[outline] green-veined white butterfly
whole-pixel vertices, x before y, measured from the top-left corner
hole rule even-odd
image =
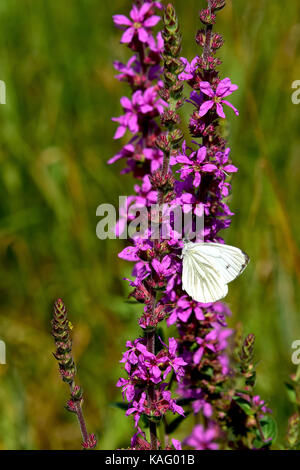
[[[182,282],[183,289],[195,300],[202,303],[210,303],[215,302],[225,297],[228,292],[228,283],[237,278],[244,270],[249,262],[249,257],[243,251],[238,248],[224,244],[203,242],[201,243],[185,242],[182,252],[183,263]]]

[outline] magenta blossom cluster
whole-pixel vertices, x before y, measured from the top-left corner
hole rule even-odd
[[[135,263],[133,274],[135,279],[129,281],[133,288],[132,296],[138,301],[144,304],[144,312],[139,322],[144,331],[144,337],[126,344],[127,349],[121,362],[128,377],[119,379],[118,385],[129,404],[126,414],[133,416],[137,431],[131,442],[131,448],[158,448],[159,444],[156,434],[156,422],[170,412],[183,416],[185,411],[177,404],[169,385],[170,381],[180,382],[184,374],[185,361],[177,355],[177,341],[170,337],[168,347],[160,340],[161,349],[157,353],[155,346],[155,326],[166,317],[167,313],[164,303],[157,300],[157,290],[163,289],[168,281],[172,290],[172,279],[180,268],[179,258],[175,253],[165,254],[166,248],[158,242],[152,241],[150,232],[146,238],[135,237],[131,246],[125,248],[118,256]],[[128,222],[134,218],[130,214],[130,207],[149,207],[158,201],[159,188],[153,183],[152,177],[162,167],[164,155],[163,151],[157,146],[157,141],[163,132],[157,120],[164,115],[169,103],[162,95],[163,87],[161,61],[164,44],[162,33],[154,35],[153,29],[161,18],[155,13],[163,8],[159,2],[147,1],[136,1],[128,17],[116,14],[113,19],[116,25],[124,30],[121,41],[135,53],[126,64],[114,63],[119,73],[117,78],[128,83],[132,91],[131,97],[123,97],[120,102],[124,112],[122,116],[112,119],[118,124],[115,139],[123,138],[127,132],[130,139],[124,146],[108,163],[113,163],[121,159],[126,160],[126,166],[122,173],[132,172],[134,177],[138,180],[134,187],[135,194],[127,198],[125,205],[122,209],[123,218],[117,223],[116,232],[120,235]],[[139,425],[141,414],[150,422],[151,444],[147,441]],[[174,439],[172,448],[179,448],[181,444]]]
[[[123,159],[127,160],[127,166],[124,172],[133,172],[135,178],[141,179],[151,171],[156,170],[161,165],[163,154],[155,145],[156,138],[161,133],[156,119],[163,111],[166,106],[165,101],[159,97],[159,91],[163,84],[160,78],[162,71],[160,63],[163,46],[163,40],[160,32],[155,38],[152,28],[162,19],[154,13],[162,9],[160,2],[146,1],[139,7],[134,4],[128,19],[125,15],[114,15],[113,19],[116,26],[125,29],[121,40],[125,44],[135,53],[126,64],[117,61],[113,64],[119,73],[115,78],[129,84],[132,90],[132,97],[122,97],[120,101],[124,114],[112,119],[119,124],[114,139],[121,139],[127,131],[133,135],[129,141],[108,163],[112,164],[118,160]]]
[[[134,187],[135,194],[129,197],[123,211],[126,217],[118,222],[117,232],[121,233],[128,221],[133,220],[129,210],[133,206],[150,208],[155,203],[182,208],[183,212],[191,214],[191,233],[198,217],[204,217],[204,231],[196,234],[192,240],[225,243],[218,232],[230,226],[232,214],[228,204],[228,197],[231,191],[230,177],[239,170],[231,163],[230,150],[219,129],[220,120],[225,118],[224,105],[229,106],[238,115],[236,108],[225,99],[239,88],[228,78],[221,79],[217,68],[221,62],[215,55],[223,43],[222,37],[212,31],[216,11],[226,5],[224,0],[209,1],[209,8],[201,11],[199,16],[204,28],[196,34],[196,41],[204,50],[191,61],[179,57],[180,37],[176,15],[171,4],[165,9],[163,34],[157,36],[156,43],[150,26],[158,23],[155,9],[162,6],[156,2],[138,2],[139,6],[133,9],[129,19],[117,18],[116,24],[126,29],[121,40],[136,53],[126,65],[117,64],[118,78],[129,83],[132,90],[132,98],[122,98],[121,102],[125,115],[115,119],[119,126],[115,138],[123,137],[128,130],[134,136],[109,163],[123,158],[126,162],[125,172],[131,171],[138,182]],[[133,279],[127,279],[133,289],[130,295],[144,306],[139,322],[145,336],[128,344],[122,362],[128,378],[119,379],[118,385],[129,403],[127,415],[133,415],[137,432],[132,442],[133,449],[139,440],[140,448],[159,448],[153,418],[164,417],[168,410],[183,417],[184,411],[175,398],[171,390],[175,390],[185,404],[185,412],[196,414],[196,420],[205,421],[205,426],[197,425],[191,435],[184,441],[185,445],[199,449],[217,449],[224,438],[223,430],[231,421],[231,412],[239,401],[232,401],[232,378],[234,374],[226,351],[233,331],[226,326],[230,311],[225,303],[202,304],[191,299],[182,289],[182,264],[181,255],[183,244],[170,221],[170,238],[154,237],[153,228],[148,229],[147,236],[135,236],[118,257],[134,263]],[[184,104],[181,96],[184,82],[192,88],[188,102],[193,105],[189,123],[191,143],[187,144],[179,127],[180,117],[176,111]],[[176,324],[178,331],[178,339],[171,338],[168,347],[162,343],[158,353],[155,349],[156,328],[165,319],[169,326]],[[141,414],[149,417],[151,444],[146,440],[139,426]],[[255,404],[250,393],[248,403],[255,414]],[[159,63],[162,57],[164,61],[163,78]]]
[[[182,263],[180,258],[183,242],[178,237],[163,241],[153,240],[150,232],[148,239],[135,237],[132,245],[126,248],[119,254],[121,258],[135,263],[133,271],[134,280],[129,282],[134,289],[131,296],[144,304],[144,311],[139,321],[140,326],[145,330],[156,327],[163,319],[168,319],[168,324],[177,323],[180,335],[178,344],[182,363],[186,365],[185,375],[174,374],[178,384],[178,392],[185,398],[190,399],[193,412],[198,413],[209,408],[208,391],[192,392],[199,389],[198,374],[203,367],[213,366],[217,381],[229,373],[229,362],[225,352],[231,331],[226,328],[225,318],[229,312],[225,304],[206,305],[195,302],[182,291],[181,284]],[[145,59],[152,54],[153,36],[148,27],[147,18],[153,18],[153,10],[146,1],[141,14],[140,28],[144,28],[142,32],[118,16],[116,24],[128,27],[129,34],[124,33],[123,42],[130,38],[129,47],[140,53],[132,58],[126,66],[117,65],[119,79],[128,81],[133,91],[132,98],[121,98],[121,104],[126,114],[114,119],[119,125],[115,138],[122,137],[128,129],[134,135],[129,142],[109,163],[124,158],[127,163],[126,172],[131,171],[141,182],[135,185],[135,196],[129,197],[124,213],[128,212],[132,204],[149,207],[158,201],[161,176],[158,172],[162,165],[163,153],[156,145],[161,138],[161,148],[165,151],[163,134],[155,118],[161,115],[163,121],[169,119],[166,102],[160,95],[167,98],[169,94],[159,92],[162,87],[158,73],[159,55],[156,64]],[[238,170],[229,161],[229,148],[220,140],[210,145],[204,143],[194,150],[183,143],[181,151],[171,152],[170,165],[181,178],[176,181],[169,171],[165,179],[171,189],[164,196],[164,202],[181,207],[195,216],[205,216],[204,238],[208,241],[219,241],[218,232],[229,225],[231,213],[224,199],[230,193],[228,174]],[[163,361],[147,349],[145,342],[129,343],[123,361],[129,379],[120,379],[118,384],[131,404],[126,414],[134,414],[137,427],[141,413],[160,414],[162,409],[182,412],[165,388],[163,369],[168,362],[166,354]],[[205,100],[204,93],[192,91],[191,102],[199,109]],[[155,395],[149,406],[144,390],[149,382],[156,384]],[[203,134],[213,136],[217,125],[213,122],[208,126],[200,125]],[[117,229],[119,234],[124,227],[124,222],[119,221]],[[165,294],[158,300],[156,293],[159,289]],[[224,95],[213,99],[220,104]],[[130,18],[138,14],[135,7]],[[142,384],[136,393],[136,383]],[[155,84],[150,79],[150,71]]]
[[[154,354],[148,351],[144,338],[140,338],[132,342],[128,341],[126,345],[127,349],[121,361],[128,375],[128,379],[120,379],[117,385],[122,388],[123,395],[131,405],[125,414],[130,415],[134,415],[135,426],[138,427],[140,416],[143,414],[153,417],[160,418],[168,411],[184,416],[184,411],[182,407],[176,404],[169,390],[166,390],[168,384],[166,380],[171,373],[175,374],[178,383],[184,375],[184,367],[186,364],[184,360],[176,355],[177,343],[174,338],[169,338],[169,347],[161,341],[163,347],[158,354]],[[145,392],[145,386],[151,382],[157,386],[155,396],[151,404],[148,403],[147,396]]]
[[[121,43],[130,44],[136,36],[140,42],[144,44],[150,44],[153,40],[152,32],[152,28],[161,20],[160,16],[154,15],[152,10],[153,6],[161,9],[161,4],[158,2],[147,2],[139,8],[135,4],[129,14],[129,18],[123,15],[114,15],[113,19],[115,24],[125,29],[121,39]]]
[[[218,450],[219,446],[215,441],[219,436],[219,429],[211,425],[206,428],[206,429],[200,424],[195,426],[191,435],[185,440],[185,444],[197,450]]]

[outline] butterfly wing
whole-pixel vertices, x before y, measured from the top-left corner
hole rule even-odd
[[[216,243],[194,243],[190,250],[203,258],[216,269],[224,280],[226,284],[237,278],[246,268],[249,262],[249,258],[243,251],[238,248],[228,245]]]
[[[220,273],[215,268],[202,254],[191,249],[190,249],[185,252],[183,259],[182,288],[195,300],[202,303],[210,303],[218,301],[227,295],[228,288]]]

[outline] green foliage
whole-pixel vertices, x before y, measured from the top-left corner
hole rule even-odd
[[[277,426],[275,420],[270,416],[264,416],[260,421],[261,431],[263,435],[264,439],[262,439],[262,437],[258,429],[256,431],[256,438],[253,443],[254,447],[257,449],[261,449],[266,446],[270,446],[270,444],[276,440],[277,434]]]
[[[254,414],[254,410],[253,410],[251,405],[248,400],[245,399],[239,396],[234,396],[233,399],[238,405],[246,414],[250,416]]]

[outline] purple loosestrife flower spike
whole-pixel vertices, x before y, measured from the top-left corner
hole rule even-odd
[[[264,402],[251,392],[256,378],[252,361],[254,337],[250,334],[245,341],[235,376],[226,352],[229,338],[232,334],[232,330],[226,328],[226,317],[231,314],[227,306],[220,302],[212,304],[200,304],[192,300],[183,292],[175,281],[173,285],[172,298],[174,307],[170,312],[168,324],[177,324],[179,335],[178,346],[181,357],[186,361],[185,374],[178,390],[184,399],[190,401],[192,411],[196,414],[201,413],[206,423],[205,427],[198,425],[185,441],[186,445],[199,449],[219,447],[215,441],[221,439],[223,430],[239,425],[234,419],[237,403],[243,403],[244,399],[253,412],[252,421],[245,420],[245,426],[250,428],[242,432],[251,433],[255,427],[263,439],[260,423],[260,414],[268,412]],[[223,104],[232,107],[237,116],[238,112],[225,98],[238,89],[229,78],[221,79],[217,68],[222,62],[214,55],[224,42],[220,34],[213,32],[213,26],[216,22],[216,13],[225,6],[225,0],[208,0],[207,5],[200,13],[200,20],[204,26],[196,35],[196,41],[203,51],[190,61],[185,58],[181,58],[183,69],[179,76],[179,80],[188,82],[192,90],[188,101],[194,106],[189,125],[193,147],[189,148],[185,142],[171,161],[171,165],[179,165],[178,172],[183,183],[176,185],[176,202],[189,204],[197,215],[204,215],[204,241],[224,243],[219,234],[220,230],[230,227],[232,213],[227,204],[227,198],[231,189],[229,174],[238,171],[229,159],[230,149],[221,135],[219,127],[220,118],[225,118]],[[245,396],[233,401],[228,391],[234,389],[236,380],[240,377],[241,372],[245,381]],[[242,445],[237,439],[237,443],[231,443],[232,447]]]
[[[83,440],[82,447],[88,449],[92,449],[98,444],[94,434],[88,434],[85,421],[82,410],[83,394],[81,387],[75,384],[76,368],[72,355],[71,324],[67,317],[67,310],[62,300],[58,299],[54,305],[52,324],[52,335],[55,341],[56,350],[53,354],[57,361],[58,361],[60,374],[63,381],[69,384],[70,390],[70,398],[67,403],[66,408],[67,410],[76,414],[77,416]]]
[[[124,212],[129,214],[130,206],[148,207],[158,202],[161,196],[172,199],[175,179],[168,172],[169,157],[174,141],[180,143],[182,137],[175,129],[172,145],[168,143],[168,135],[163,135],[157,121],[160,115],[164,125],[170,127],[175,117],[175,108],[164,112],[170,104],[170,95],[166,92],[161,78],[163,70],[160,65],[164,44],[169,44],[169,54],[175,54],[177,21],[172,10],[168,9],[171,14],[169,21],[172,32],[172,39],[166,29],[155,37],[152,28],[158,21],[154,10],[163,8],[159,2],[146,2],[136,1],[129,18],[114,16],[114,22],[126,29],[122,39],[135,54],[125,65],[116,62],[115,66],[119,72],[118,79],[128,83],[132,91],[131,99],[126,97],[121,99],[124,115],[114,119],[119,125],[115,138],[123,137],[128,130],[134,135],[120,152],[108,162],[112,163],[122,158],[127,160],[127,167],[123,172],[132,171],[133,175],[141,183],[134,186],[135,195],[130,197]],[[176,268],[167,255],[167,244],[153,240],[150,233],[148,239],[132,239],[133,246],[123,249],[119,256],[135,263],[134,271],[135,281],[129,281],[134,289],[130,295],[145,306],[139,323],[143,330],[143,337],[132,342],[128,340],[122,360],[127,377],[119,380],[117,385],[122,389],[123,398],[129,402],[127,414],[133,417],[137,431],[132,440],[132,448],[156,449],[162,446],[157,437],[157,425],[168,411],[182,415],[184,411],[176,402],[168,388],[168,381],[173,371],[176,379],[181,380],[185,361],[177,356],[173,346],[170,351],[166,345],[157,353],[155,345],[156,341],[156,327],[167,315],[165,304],[159,300],[157,293],[164,288],[169,277],[174,275]],[[173,74],[163,76],[174,98],[182,88],[182,84],[174,76],[174,66],[170,66],[169,70]],[[149,443],[139,426],[141,414],[149,421],[150,441]],[[120,221],[117,225],[118,232],[126,227],[126,223]],[[182,64],[174,57],[176,68],[183,69]],[[177,448],[180,444],[175,440]]]
[[[227,328],[227,319],[231,310],[223,303],[202,304],[191,299],[182,289],[182,241],[169,221],[170,238],[164,240],[159,229],[159,237],[154,238],[152,228],[145,237],[135,236],[119,256],[134,263],[133,280],[128,280],[134,291],[130,295],[143,305],[144,310],[139,322],[145,334],[134,341],[128,341],[122,360],[126,376],[117,382],[129,404],[127,414],[133,416],[136,429],[132,442],[132,449],[159,449],[163,444],[158,441],[156,431],[158,420],[168,425],[165,414],[169,411],[183,417],[185,412],[199,414],[205,425],[196,428],[184,442],[194,448],[220,448],[226,440],[226,429],[234,428],[237,438],[227,443],[229,448],[244,448],[252,444],[254,433],[258,432],[263,445],[270,445],[264,441],[261,423],[262,416],[268,412],[265,402],[253,393],[254,378],[251,356],[253,338],[249,336],[244,346],[245,362],[232,365],[227,354],[228,341],[233,331]],[[120,80],[127,81],[132,90],[132,100],[121,100],[125,114],[118,121],[121,134],[129,129],[134,134],[129,142],[109,163],[122,158],[127,160],[127,167],[122,173],[131,171],[140,184],[134,185],[135,192],[123,210],[128,212],[132,204],[149,208],[154,203],[168,203],[171,208],[178,206],[192,217],[187,235],[195,229],[196,217],[204,216],[204,231],[194,235],[195,241],[224,242],[219,232],[230,226],[232,213],[228,205],[228,197],[231,190],[230,175],[238,170],[230,161],[230,150],[220,131],[220,119],[225,117],[223,105],[228,103],[225,98],[238,88],[228,78],[221,80],[217,67],[222,63],[215,55],[224,42],[220,34],[212,32],[219,11],[226,3],[222,0],[208,0],[207,9],[200,11],[200,20],[204,26],[196,35],[196,42],[204,50],[191,61],[180,57],[181,43],[177,19],[173,6],[169,4],[164,11],[164,31],[155,38],[149,29],[146,43],[139,39],[139,34],[136,30],[127,46],[136,54],[126,65],[116,64]],[[193,138],[190,148],[183,139],[178,110],[183,105],[182,93],[184,80],[192,88],[189,101],[194,107],[188,127]],[[169,325],[177,324],[179,336],[176,347],[174,339],[170,339],[168,347],[163,341],[159,353],[156,348],[156,328],[165,318]],[[148,419],[150,431],[150,443],[140,428],[142,415]],[[157,2],[135,1],[138,10],[145,4],[152,3],[147,15],[153,15]],[[155,222],[159,228],[163,225],[165,204],[162,211],[155,214]],[[245,394],[235,393],[236,381],[245,380]],[[184,401],[186,410],[179,406],[171,392],[174,388]],[[239,422],[234,418],[243,414],[242,431],[247,438],[239,439]],[[244,405],[252,411],[249,419],[239,405]],[[181,179],[175,179],[172,170],[174,165]],[[144,99],[148,88],[150,99]],[[180,448],[180,443],[173,443],[174,448]],[[163,70],[158,67],[162,57]],[[126,222],[117,226],[125,228]],[[160,116],[161,126],[157,125]]]
[[[180,123],[180,118],[177,111],[183,104],[182,95],[183,87],[183,83],[179,81],[178,76],[183,70],[183,66],[179,58],[181,47],[181,36],[179,30],[179,25],[175,9],[172,4],[168,4],[164,12],[164,29],[162,34],[164,41],[163,59],[164,67],[164,87],[160,91],[161,96],[167,101],[168,107],[161,116],[161,124],[167,128],[167,132],[162,136],[157,139],[157,146],[164,152],[164,156],[162,169],[157,171],[151,179],[153,185],[158,191],[158,202],[160,206],[164,201],[165,196],[169,195],[168,201],[176,196],[172,194],[174,183],[174,178],[172,175],[168,176],[170,159],[171,154],[176,151],[183,138],[183,132],[177,127]],[[158,184],[159,180],[163,180],[163,184]]]

